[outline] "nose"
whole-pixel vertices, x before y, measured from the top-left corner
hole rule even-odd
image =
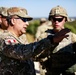
[[[25,22],[26,25],[29,26],[29,22]]]
[[[60,23],[57,21],[55,21],[55,23]]]

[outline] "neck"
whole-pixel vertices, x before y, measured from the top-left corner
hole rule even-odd
[[[19,37],[19,35],[17,31],[12,28],[14,27],[8,27],[8,29],[6,29],[14,35],[14,36]]]
[[[62,29],[54,29],[55,34],[56,33],[62,30],[63,29],[65,28],[60,28]]]

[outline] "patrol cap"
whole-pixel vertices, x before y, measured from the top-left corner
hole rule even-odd
[[[8,16],[7,12],[8,8],[6,7],[0,7],[0,15],[4,16]]]
[[[29,20],[27,21],[34,19],[28,15],[27,10],[23,8],[24,9],[17,7],[11,7],[6,11],[8,12],[8,16],[11,17],[11,16],[16,15],[23,18]]]
[[[58,15],[63,16],[67,18],[67,21],[69,21],[69,20],[66,9],[65,9],[62,7],[58,5],[58,6],[55,7],[51,9],[50,13],[49,14],[49,18],[53,16],[57,16]]]

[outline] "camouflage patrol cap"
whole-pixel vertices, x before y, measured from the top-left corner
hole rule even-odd
[[[7,10],[9,18],[11,16],[16,15],[23,18],[27,18],[28,20],[32,20],[33,18],[29,16],[26,9],[17,7],[11,7]]]
[[[8,8],[6,7],[0,7],[0,15],[4,16],[8,16],[7,12]]]
[[[55,16],[58,15],[63,16],[67,18],[67,22],[69,20],[66,9],[65,9],[62,7],[58,5],[58,6],[55,7],[51,9],[50,14],[49,12],[49,17]]]

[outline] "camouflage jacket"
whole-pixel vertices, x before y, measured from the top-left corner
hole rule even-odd
[[[59,43],[57,46],[53,47],[51,48],[53,48],[51,58],[52,63],[51,67],[52,65],[52,70],[56,71],[55,70],[57,67],[57,71],[63,72],[61,71],[72,72],[70,73],[76,72],[76,50],[75,52],[76,48],[73,46],[76,41],[76,34],[75,34],[71,32],[68,33],[65,35],[70,35],[66,38],[65,38],[60,42]]]
[[[48,29],[52,29],[52,27],[45,23],[41,25],[37,28],[36,37],[37,42],[38,41],[42,39],[47,37],[47,33],[45,31]]]
[[[48,50],[50,51],[44,52],[35,59],[41,62],[40,63],[42,64],[43,70],[45,68],[47,73],[45,74],[50,75],[51,71],[55,72],[59,72],[60,70],[60,72],[65,71],[74,73],[72,72],[76,72],[76,59],[75,61],[76,57],[76,50],[75,52],[76,48],[75,45],[76,47],[76,34],[75,34],[71,32],[70,32],[65,35],[70,35],[66,38],[65,38],[60,42],[56,45],[52,45],[50,49]],[[48,35],[54,36],[56,34],[52,31],[54,30],[47,30],[46,33],[47,31]]]
[[[33,57],[39,53],[44,50],[48,50],[48,49],[51,45],[50,40],[49,42],[49,38],[48,40],[47,38],[42,40],[38,42],[33,43],[25,45],[26,44],[22,44],[22,42],[15,36],[10,33],[11,32],[6,31],[4,32],[2,32],[4,33],[0,35],[0,75],[35,75],[34,65],[32,61],[31,57]]]

